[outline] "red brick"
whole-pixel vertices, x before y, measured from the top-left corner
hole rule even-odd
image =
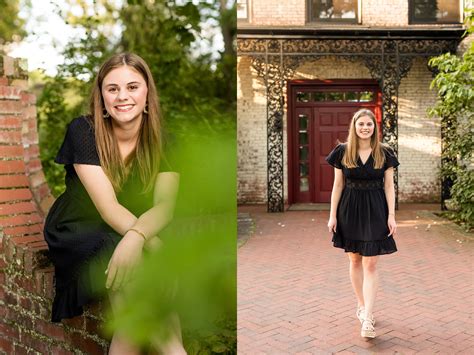
[[[10,86],[0,85],[0,99],[18,100],[20,99],[21,89]]]
[[[23,236],[13,237],[11,238],[12,242],[16,244],[17,245],[27,244],[27,243],[39,241],[43,242],[44,240],[43,236],[41,235],[33,235],[29,236]]]
[[[4,160],[0,160],[0,171],[4,174],[18,173],[22,173],[25,172],[26,167],[24,161],[22,160],[10,160],[8,161]]]
[[[14,236],[23,236],[28,235],[41,234],[43,230],[40,224],[30,226],[10,227],[4,229],[4,233],[7,235]]]
[[[19,343],[15,343],[14,346],[13,354],[18,355],[27,355],[29,354],[29,350],[23,345]]]
[[[42,354],[48,354],[49,352],[49,347],[50,343],[46,342],[42,339],[36,334],[36,329],[30,329],[30,331],[34,331],[35,333],[30,333],[23,331],[21,332],[20,337],[21,344],[26,346],[27,347],[35,350]]]
[[[9,338],[13,340],[19,340],[19,334],[18,330],[15,326],[10,324],[6,324],[1,321],[0,322],[0,334],[2,334],[2,336],[0,336],[0,338]]]
[[[56,345],[51,347],[51,354],[58,355],[71,355],[71,351],[66,348],[60,346],[60,345]]]
[[[61,325],[41,320],[36,320],[36,326],[35,330],[42,334],[47,336],[57,341],[62,341],[60,342],[66,341],[65,331],[64,329]]]
[[[11,158],[12,157],[19,158],[23,158],[23,147],[19,144],[17,145],[0,145],[0,157],[4,158],[7,157]]]
[[[29,182],[28,178],[24,175],[0,175],[0,188],[17,187],[27,187],[29,186]]]
[[[67,319],[63,319],[62,322],[65,325],[71,328],[78,330],[84,330],[84,317],[82,316],[78,316],[73,318]]]
[[[28,189],[17,189],[13,190],[0,190],[0,202],[12,201],[11,202],[22,200],[28,200],[32,199],[32,195],[30,190]]]
[[[4,354],[14,354],[14,350],[13,343],[9,340],[2,337],[0,337],[0,350],[2,350],[6,353]]]
[[[0,104],[0,114],[18,114],[22,112],[22,106],[21,102],[17,101],[8,100],[6,101],[2,101]]]
[[[0,129],[4,128],[11,129],[20,129],[22,123],[20,117],[16,116],[0,116]]]
[[[85,337],[81,334],[73,332],[68,335],[70,341],[73,346],[83,351],[88,354],[94,355],[95,354],[100,355],[104,354],[105,350],[104,347],[92,339]]]
[[[27,213],[36,212],[36,205],[31,202],[19,202],[17,203],[12,203],[0,204],[0,216],[5,215],[17,214],[22,213]]]
[[[24,214],[15,216],[12,217],[0,218],[0,226],[4,227],[8,227],[24,225],[28,225],[41,223],[44,220],[37,214]]]

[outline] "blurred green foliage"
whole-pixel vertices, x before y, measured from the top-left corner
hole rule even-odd
[[[442,117],[443,143],[442,155],[443,163],[440,173],[442,177],[452,182],[450,206],[452,210],[445,213],[445,215],[461,223],[468,230],[472,230],[474,226],[474,97],[474,43],[471,42],[462,57],[450,53],[446,53],[430,59],[429,64],[438,70],[438,75],[432,80],[431,88],[437,88],[439,99],[435,106],[430,110],[430,114]],[[474,9],[465,9],[467,32],[471,36],[474,32],[473,22],[474,16]]]
[[[20,0],[0,0],[0,8],[2,12],[2,16],[0,16],[0,54],[4,52],[3,47],[11,42],[20,40],[26,33],[24,29],[25,20],[19,17]],[[31,6],[30,1],[23,0],[21,3],[22,6],[27,7]]]
[[[223,7],[224,1],[179,2],[160,0],[124,0],[120,6],[113,0],[99,0],[92,2],[68,0],[69,8],[57,10],[69,24],[83,30],[84,35],[70,42],[63,51],[65,63],[58,67],[58,74],[52,78],[37,72],[33,77],[38,93],[38,113],[41,159],[46,177],[55,197],[64,191],[64,167],[53,162],[62,141],[67,124],[78,115],[88,113],[89,94],[92,81],[100,65],[113,53],[131,51],[143,57],[150,67],[158,88],[168,140],[167,149],[169,163],[181,173],[180,189],[174,222],[160,235],[166,242],[163,248],[145,260],[142,270],[137,276],[137,288],[129,290],[133,300],[117,319],[115,325],[126,330],[137,342],[145,343],[156,334],[164,334],[163,327],[170,312],[178,312],[182,322],[186,349],[191,354],[236,353],[236,124],[236,58],[233,46],[235,31],[235,4]],[[208,35],[201,34],[204,23],[215,32],[221,32],[225,40],[225,48],[216,59],[209,54],[197,53],[195,49],[201,41],[211,41]],[[179,279],[176,295],[170,298],[170,291],[176,283]]]
[[[112,324],[140,344],[146,345],[150,339],[157,337],[166,338],[171,314],[178,312],[184,331],[184,343],[189,354],[221,353],[236,354],[236,249],[235,242],[236,220],[236,180],[235,133],[232,126],[227,126],[227,130],[217,132],[204,125],[193,125],[194,134],[184,134],[176,139],[182,144],[171,152],[170,159],[173,163],[173,169],[180,173],[180,187],[174,220],[159,236],[165,242],[160,249],[146,257],[138,276],[127,291],[125,305]]]

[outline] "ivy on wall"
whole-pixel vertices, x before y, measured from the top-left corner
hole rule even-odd
[[[450,182],[451,186],[450,194],[452,198],[446,202],[449,211],[445,215],[460,223],[468,230],[472,230],[474,226],[474,157],[473,153],[474,143],[474,88],[473,84],[474,64],[474,42],[471,42],[468,48],[462,56],[448,53],[432,58],[429,64],[439,72],[431,83],[431,88],[437,88],[439,99],[437,104],[429,110],[430,115],[436,115],[443,118],[442,123],[443,141],[441,177]],[[474,28],[472,24],[474,16],[474,10],[466,11],[466,36],[473,36]]]

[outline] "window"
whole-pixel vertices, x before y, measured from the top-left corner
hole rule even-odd
[[[358,23],[358,0],[309,0],[308,6],[309,20],[311,22],[339,22]]]
[[[249,16],[248,11],[248,0],[237,0],[237,4],[236,2],[237,8],[237,19],[240,21],[248,21]]]
[[[461,0],[410,0],[410,23],[461,23],[460,12]]]
[[[376,98],[375,91],[362,91],[356,90],[354,91],[324,91],[310,92],[298,91],[296,94],[296,100],[298,103],[319,102],[373,102]]]

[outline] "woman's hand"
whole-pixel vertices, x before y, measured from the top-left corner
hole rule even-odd
[[[394,215],[390,214],[389,214],[388,218],[387,225],[389,229],[389,236],[391,236],[395,235],[397,230],[397,226]]]
[[[136,268],[142,256],[142,252],[145,241],[140,235],[133,231],[128,231],[116,247],[110,260],[106,271],[107,277],[106,284],[106,288],[111,288],[115,291],[119,289],[126,281],[128,281]]]
[[[336,232],[337,221],[336,217],[330,217],[327,225],[329,230],[329,233]]]

